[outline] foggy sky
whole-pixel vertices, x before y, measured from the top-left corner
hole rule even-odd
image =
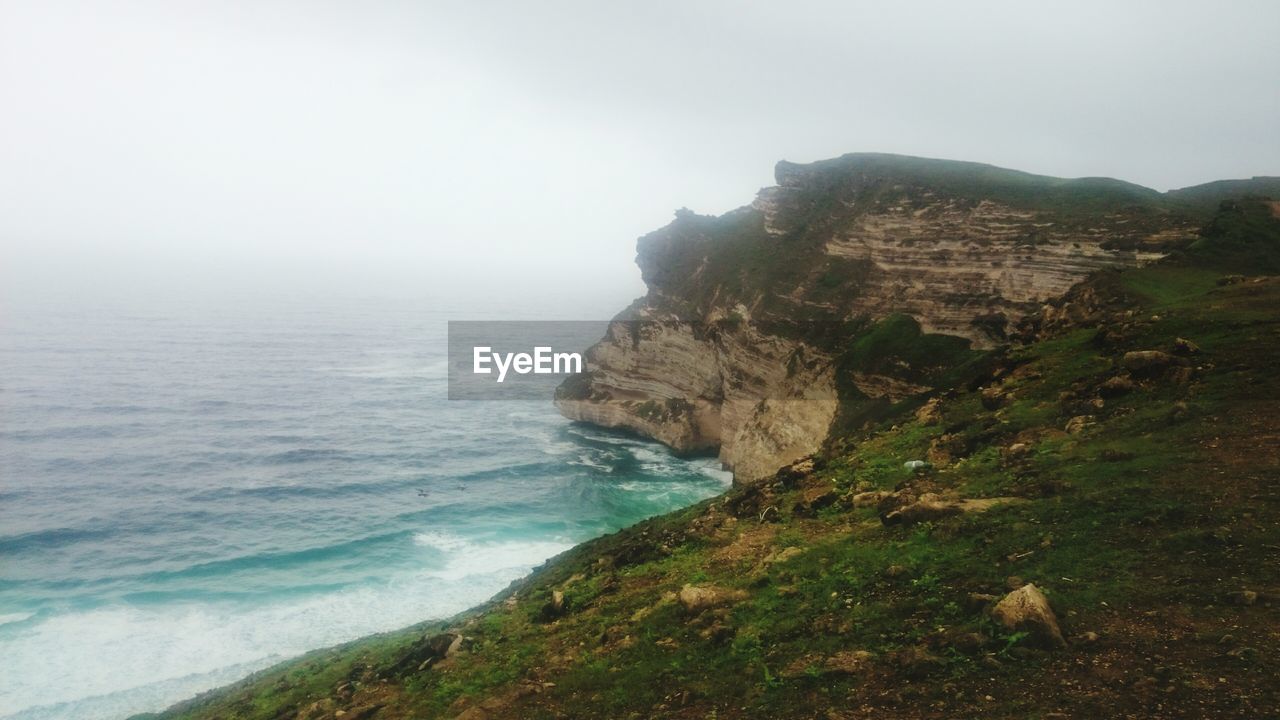
[[[747,203],[771,178],[776,160],[809,161],[853,151],[879,151],[979,161],[1058,176],[1107,175],[1165,190],[1220,178],[1280,173],[1279,2],[850,3],[606,2],[147,2],[0,1],[0,277],[6,291],[84,293],[149,288],[164,295],[270,287],[312,292],[418,295],[466,300],[488,296],[515,308],[535,292],[610,315],[643,290],[633,263],[635,237],[668,222],[675,207],[716,214]]]

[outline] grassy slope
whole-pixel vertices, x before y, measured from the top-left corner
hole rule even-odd
[[[174,718],[308,718],[491,717],[969,717],[1265,717],[1280,714],[1280,639],[1272,597],[1280,587],[1280,352],[1280,278],[1218,286],[1222,270],[1187,265],[1130,271],[1112,283],[1134,315],[1110,323],[1104,342],[1095,327],[1082,327],[1014,350],[999,381],[1012,397],[1000,410],[984,410],[978,393],[959,390],[942,399],[942,422],[924,425],[909,414],[841,438],[812,474],[730,494],[581,546],[554,560],[502,600],[456,623],[469,639],[468,650],[429,670],[396,670],[396,664],[439,627],[416,628],[310,654],[164,714]],[[1027,502],[911,527],[884,526],[873,508],[851,509],[845,502],[807,513],[804,500],[825,492],[894,487],[906,482],[972,497],[1021,496]],[[1095,410],[1096,423],[1075,436],[1062,431],[1074,405],[1092,396],[1126,349],[1169,349],[1176,337],[1191,337],[1204,351],[1193,360],[1201,368],[1187,384],[1155,380]],[[1033,581],[1048,593],[1067,635],[1099,634],[1055,653],[1038,651],[994,625],[970,599],[970,593],[1003,593],[1010,575]],[[670,597],[688,582],[740,589],[746,596],[724,608],[691,615]],[[924,457],[932,440],[949,431],[962,437],[967,457],[915,477],[902,461]],[[830,673],[823,659],[850,650],[868,650],[875,657],[851,673]],[[553,588],[566,594],[568,612],[550,623],[537,620]],[[1230,593],[1246,588],[1265,593],[1254,605],[1232,604]],[[796,555],[771,563],[770,556],[792,546]],[[1013,457],[1006,449],[1017,441],[1030,448]]]

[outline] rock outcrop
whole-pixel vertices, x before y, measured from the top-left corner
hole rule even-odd
[[[1156,191],[1107,179],[1061,180],[974,164],[875,154],[857,154],[806,165],[779,162],[776,186],[762,190],[752,204],[715,218],[680,210],[671,224],[639,239],[637,260],[649,292],[618,317],[587,357],[588,372],[565,383],[555,399],[560,412],[573,419],[633,431],[687,453],[715,452],[740,482],[754,481],[818,449],[835,422],[863,417],[867,408],[888,406],[935,389],[939,377],[978,351],[1001,344],[1017,323],[1098,269],[1139,265],[1192,241],[1197,223]],[[912,345],[929,349],[917,357],[880,351],[884,342],[902,344],[905,331]],[[889,333],[880,325],[897,317]]]

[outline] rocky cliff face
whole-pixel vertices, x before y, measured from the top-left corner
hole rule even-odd
[[[1012,326],[1098,269],[1141,265],[1194,240],[1198,217],[1153,190],[1107,179],[1060,180],[974,164],[863,154],[805,165],[782,162],[776,169],[777,186],[763,189],[751,205],[714,218],[681,210],[671,224],[638,240],[638,261],[649,293],[617,318],[608,335],[588,353],[588,373],[563,385],[555,403],[566,417],[647,435],[683,452],[715,451],[739,481],[750,482],[818,449],[841,412],[856,407],[853,417],[920,396],[950,371],[1002,342]]]

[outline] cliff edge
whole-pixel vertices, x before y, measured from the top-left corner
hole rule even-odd
[[[1138,267],[1194,242],[1206,209],[1218,194],[1241,191],[1240,184],[1216,185],[1169,194],[1106,178],[1059,179],[972,163],[863,153],[807,164],[777,163],[775,186],[762,189],[751,204],[714,218],[681,209],[669,225],[639,238],[637,260],[649,292],[617,317],[607,336],[588,352],[588,372],[563,384],[555,400],[560,412],[571,419],[636,432],[685,453],[715,452],[739,482],[753,482],[818,449],[835,427],[875,418],[886,409],[955,381],[954,370],[1005,343],[1019,322],[1099,269]]]

